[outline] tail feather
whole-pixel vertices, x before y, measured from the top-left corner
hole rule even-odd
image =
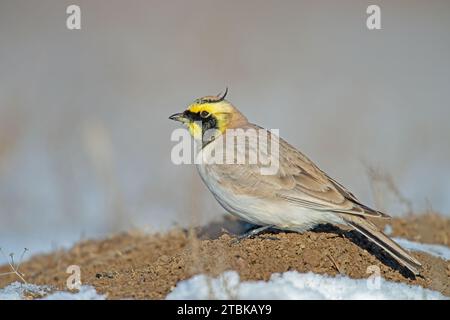
[[[393,258],[402,265],[409,269],[413,273],[416,275],[420,274],[421,263],[409,253],[377,228],[375,225],[363,217],[360,217],[352,215],[342,215],[342,218],[351,226],[376,244],[387,252]]]

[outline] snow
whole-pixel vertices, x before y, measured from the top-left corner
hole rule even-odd
[[[172,292],[166,298],[168,299],[305,299],[448,299],[440,293],[420,287],[387,281],[380,277],[371,277],[367,279],[352,279],[345,276],[333,277],[311,273],[299,273],[295,271],[291,271],[280,274],[273,274],[268,281],[251,281],[241,282],[238,273],[234,271],[228,271],[215,278],[211,278],[205,275],[197,275],[187,280],[179,282]],[[74,293],[65,291],[52,292],[51,287],[15,282],[0,290],[0,300],[22,300],[30,296],[39,297],[44,300],[102,300],[106,297],[97,293],[94,287],[87,285],[82,285],[79,291]],[[393,238],[396,242],[406,249],[413,251],[421,251],[446,260],[450,260],[450,248],[442,245],[430,244],[424,244],[400,238]]]
[[[174,290],[168,295],[166,299],[206,299],[210,298],[221,299],[341,299],[448,299],[440,293],[420,287],[387,281],[381,278],[370,277],[370,279],[353,279],[343,276],[332,277],[310,273],[303,274],[295,271],[291,271],[280,274],[273,274],[268,282],[262,281],[256,281],[240,282],[238,273],[234,271],[228,271],[216,278],[211,278],[204,275],[198,275],[184,281],[179,282]],[[446,260],[450,260],[450,248],[442,245],[430,244],[424,244],[400,238],[393,238],[397,243],[408,250],[424,252]]]
[[[61,291],[53,293],[44,297],[43,300],[105,300],[106,297],[97,293],[94,287],[87,285],[82,285],[79,291],[75,293]]]
[[[393,238],[395,242],[396,242],[403,247],[411,251],[417,251],[427,253],[434,256],[441,258],[445,260],[450,260],[450,248],[446,246],[434,244],[425,244],[408,240],[401,238]],[[391,235],[393,231],[392,227],[388,223],[384,229],[384,234]]]
[[[72,293],[73,292],[58,291],[51,293],[51,288],[47,286],[40,286],[32,284],[25,284],[18,282],[14,282],[4,288],[0,289],[0,300],[22,300],[31,295],[32,297],[41,296],[43,300],[104,300],[106,296],[99,295],[93,287],[88,285],[82,285],[79,291]]]
[[[450,260],[450,248],[446,246],[434,244],[424,244],[408,240],[401,238],[393,238],[397,243],[406,249],[413,251],[418,251],[426,253],[441,258],[445,260]]]
[[[440,293],[420,287],[387,281],[379,277],[370,279],[353,279],[343,276],[333,277],[311,273],[300,273],[296,271],[290,271],[280,274],[273,274],[268,281],[249,281],[241,282],[238,273],[234,271],[227,271],[216,278],[212,278],[205,275],[197,275],[187,280],[179,282],[172,292],[168,295],[167,299],[292,299],[347,299],[351,300],[358,299],[448,299]]]
[[[384,229],[384,233],[389,236],[392,234],[393,230],[392,226],[388,224],[387,224]]]
[[[50,288],[46,286],[40,286],[32,284],[23,284],[19,282],[14,282],[4,288],[0,289],[0,300],[23,300],[25,295],[27,292],[36,296],[43,296],[49,293]]]

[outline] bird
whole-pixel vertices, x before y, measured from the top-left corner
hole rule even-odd
[[[421,263],[414,257],[380,230],[370,219],[390,219],[389,215],[365,205],[341,184],[324,172],[306,156],[279,136],[270,131],[250,122],[232,103],[225,99],[228,92],[228,87],[223,94],[203,97],[195,100],[182,112],[171,115],[169,119],[181,122],[188,130],[194,141],[200,142],[201,161],[196,164],[200,176],[206,186],[218,202],[226,211],[242,220],[258,226],[237,239],[242,239],[254,236],[270,228],[285,231],[304,232],[322,224],[330,224],[338,227],[345,226],[355,230],[386,251],[392,258],[415,275],[420,275]],[[278,150],[276,170],[270,175],[261,171],[267,164],[260,161],[249,162],[250,155],[256,153],[262,158],[268,158],[268,149],[276,142]],[[238,139],[239,135],[243,135],[248,131],[254,131],[268,139],[257,138],[259,144],[252,143],[248,140]],[[232,161],[223,161],[227,150],[224,146],[231,141],[232,136],[234,147],[228,150],[228,156],[232,152]],[[240,149],[247,160],[243,162],[235,161]],[[214,154],[216,161],[208,161]]]

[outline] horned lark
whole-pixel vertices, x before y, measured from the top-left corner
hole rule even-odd
[[[398,262],[415,274],[419,274],[420,262],[376,227],[368,218],[385,219],[390,217],[363,204],[348,190],[321,170],[308,158],[284,140],[262,128],[249,122],[241,112],[225,99],[227,91],[223,95],[203,97],[194,101],[184,112],[171,115],[170,119],[182,122],[196,140],[201,140],[202,158],[208,158],[197,166],[201,178],[219,203],[230,213],[244,220],[260,226],[249,234],[254,235],[268,228],[302,232],[320,224],[346,225],[358,231],[383,249]],[[213,154],[220,154],[227,136],[232,129],[239,132],[238,136],[247,130],[254,130],[266,133],[268,138],[264,146],[268,147],[273,141],[278,141],[278,168],[272,175],[263,174],[261,170],[263,166],[262,162],[251,163],[209,162]],[[261,144],[255,145],[246,140],[244,152],[247,157],[257,148],[259,157],[267,155],[266,151],[261,152]],[[213,129],[214,134],[205,135]]]

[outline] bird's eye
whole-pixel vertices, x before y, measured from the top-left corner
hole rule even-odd
[[[205,118],[209,117],[210,113],[206,111],[204,111],[204,110],[200,112],[200,116],[203,118]]]

